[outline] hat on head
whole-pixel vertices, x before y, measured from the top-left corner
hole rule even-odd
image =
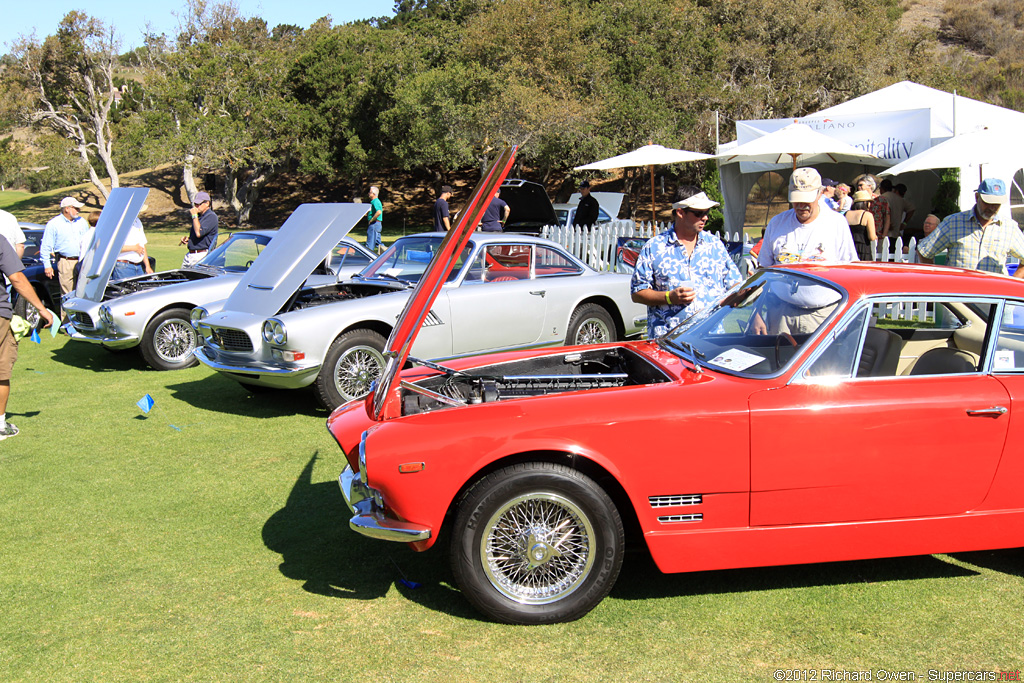
[[[979,195],[981,200],[989,204],[1002,204],[1008,201],[1007,185],[1002,179],[986,178],[981,183],[976,191]]]
[[[211,201],[211,197],[208,193],[204,191],[200,191],[194,196],[193,201],[194,204],[198,204],[203,202],[207,202]]]
[[[862,190],[854,193],[852,197],[853,202],[870,202],[873,198],[872,192]]]
[[[820,181],[823,187],[835,187],[838,183],[834,180],[829,178],[824,178]]]
[[[589,181],[590,180],[584,180],[580,182],[579,187],[581,188],[585,187],[589,188],[591,185]]]
[[[450,185],[443,185],[440,190],[440,193],[443,194],[448,193],[452,193],[452,189]]]
[[[60,203],[60,207],[61,209],[69,207],[73,207],[79,209],[83,208],[85,205],[74,198],[69,196],[62,199]]]
[[[704,191],[687,198],[673,203],[673,209],[681,209],[708,210],[719,205],[719,203],[711,200]]]
[[[820,174],[813,168],[806,167],[796,169],[790,177],[788,193],[788,202],[793,203],[809,203],[817,201],[822,185]]]

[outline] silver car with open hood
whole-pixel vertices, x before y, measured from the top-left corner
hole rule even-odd
[[[83,261],[77,289],[64,303],[69,316],[67,330],[72,339],[98,344],[115,349],[137,347],[148,364],[159,370],[172,370],[194,365],[196,334],[190,322],[191,308],[227,297],[245,273],[277,242],[300,244],[305,249],[314,250],[319,270],[312,276],[315,282],[334,282],[364,267],[374,257],[361,246],[345,237],[358,220],[346,213],[336,204],[308,204],[299,206],[279,230],[254,230],[237,232],[198,263],[190,267],[115,281],[109,280],[117,256],[145,198],[146,190],[118,188],[112,191],[96,229],[96,236]]]

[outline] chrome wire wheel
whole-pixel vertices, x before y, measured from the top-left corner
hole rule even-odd
[[[599,318],[595,317],[584,320],[580,325],[576,333],[574,343],[576,345],[584,345],[606,343],[606,342],[615,341],[607,323]]]
[[[479,550],[484,573],[493,587],[508,598],[522,604],[541,605],[564,599],[580,587],[590,573],[594,563],[594,530],[588,517],[575,503],[558,494],[534,492],[514,498],[498,508],[486,523]]]
[[[385,365],[385,360],[382,354],[375,348],[363,344],[346,349],[340,356],[334,370],[335,386],[345,401],[361,397],[369,393],[372,383],[379,378]]]
[[[188,319],[170,318],[159,323],[153,334],[153,347],[156,354],[160,359],[167,363],[175,364],[184,362],[191,356],[196,346],[196,333]]]

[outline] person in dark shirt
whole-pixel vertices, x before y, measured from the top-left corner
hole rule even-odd
[[[434,231],[447,231],[451,228],[449,207],[448,202],[452,195],[452,188],[446,184],[442,188],[433,208],[434,222]]]
[[[219,220],[211,207],[211,198],[207,192],[201,191],[196,194],[193,200],[193,207],[190,211],[190,218],[191,222],[188,234],[181,238],[180,244],[187,246],[188,251],[183,259],[182,268],[187,267],[199,262],[208,254],[209,250],[216,246]]]
[[[494,196],[485,212],[481,222],[480,229],[485,232],[502,232],[504,223],[507,220],[511,210],[508,204],[500,199],[500,189],[495,191]]]
[[[580,185],[581,198],[578,204],[574,221],[577,226],[589,227],[597,223],[599,215],[599,205],[597,201],[590,193],[590,181],[584,180]]]

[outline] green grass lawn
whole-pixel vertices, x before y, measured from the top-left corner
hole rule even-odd
[[[317,679],[340,681],[635,681],[772,680],[773,669],[1019,670],[1024,654],[1020,608],[1024,601],[1024,554],[1021,550],[662,576],[643,552],[629,555],[613,594],[579,622],[543,627],[511,627],[483,621],[452,586],[445,556],[436,550],[418,555],[403,546],[368,540],[351,532],[335,479],[345,464],[311,395],[301,392],[251,394],[203,367],[172,373],[148,371],[134,351],[118,354],[44,333],[42,343],[22,342],[8,415],[23,433],[0,444],[0,568],[0,681],[289,681]],[[148,416],[135,403],[148,392],[156,401]],[[421,587],[402,585],[403,576]]]

